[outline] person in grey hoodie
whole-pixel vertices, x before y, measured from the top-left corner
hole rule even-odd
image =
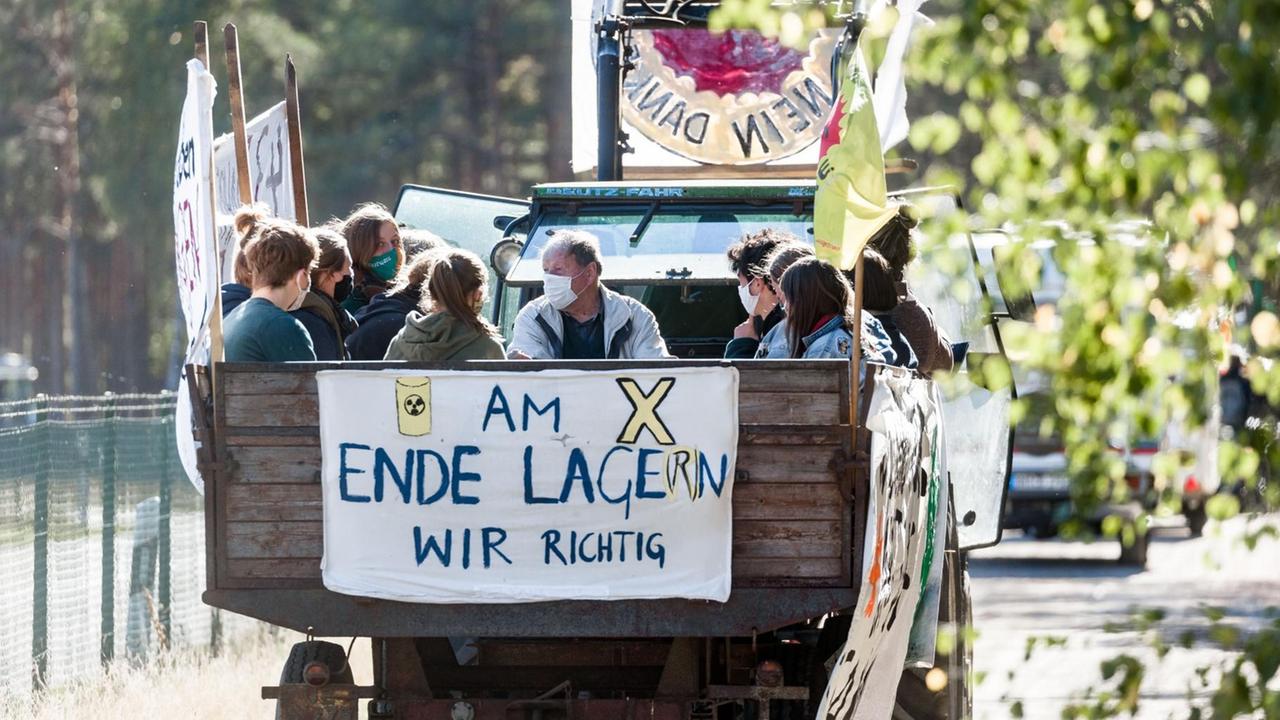
[[[390,342],[384,359],[442,363],[455,363],[469,360],[504,359],[503,345],[498,331],[480,315],[487,293],[487,275],[483,262],[476,254],[456,247],[431,251],[427,278],[419,309],[410,312],[403,328]]]

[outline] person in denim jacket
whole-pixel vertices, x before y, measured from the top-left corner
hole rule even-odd
[[[877,319],[866,311],[862,315],[862,336],[863,360],[888,364],[901,364],[902,360],[895,351],[891,338]],[[812,334],[812,344],[824,339],[824,348],[812,347],[813,355],[802,353],[801,357],[848,357],[851,351],[851,336],[847,327],[836,323],[830,323],[831,327],[819,328]],[[770,258],[768,265],[771,278],[775,287],[781,288],[782,277],[791,266],[801,261],[809,260],[817,262],[812,247],[799,243],[781,245]],[[762,337],[755,358],[760,359],[781,359],[793,357],[790,348],[788,324],[791,309],[783,302],[789,318],[776,325]],[[847,283],[842,283],[846,310],[838,315],[848,318],[848,326],[852,326],[852,292]],[[839,353],[842,346],[845,350],[840,354],[818,354],[823,353]],[[831,343],[832,347],[825,347],[825,343]]]
[[[851,356],[853,338],[850,329],[853,324],[853,291],[839,270],[829,263],[812,257],[796,261],[782,274],[780,286],[787,315],[787,331],[788,357],[795,359],[846,358]],[[870,313],[863,313],[861,337],[863,361],[899,365],[905,360],[900,358],[883,326]]]

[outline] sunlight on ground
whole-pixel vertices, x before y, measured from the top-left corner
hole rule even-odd
[[[120,719],[178,717],[188,720],[237,720],[274,718],[274,702],[261,699],[261,686],[276,683],[292,643],[305,639],[300,634],[278,628],[274,633],[266,630],[243,641],[215,658],[203,653],[178,652],[143,667],[132,667],[122,662],[114,664],[101,675],[74,686],[54,689],[29,700],[0,699],[0,717],[8,719],[59,720],[66,718],[87,718]],[[371,657],[368,639],[359,639],[352,651],[352,667],[356,684],[370,684],[372,679]],[[351,638],[330,638],[346,647]]]

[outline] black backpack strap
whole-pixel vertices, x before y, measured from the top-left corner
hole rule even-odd
[[[535,320],[546,335],[551,346],[553,358],[563,358],[563,339],[556,334],[554,330],[546,320],[539,313],[533,312]]]

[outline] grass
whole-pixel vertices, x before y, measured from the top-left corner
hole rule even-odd
[[[119,718],[178,717],[188,720],[245,720],[274,718],[274,701],[261,700],[261,686],[275,684],[292,644],[304,639],[301,635],[284,629],[253,634],[216,657],[204,651],[178,651],[161,656],[140,667],[124,662],[114,663],[97,676],[86,678],[83,682],[42,692],[28,698],[0,697],[0,718],[51,720],[67,718]],[[352,650],[352,666],[357,684],[370,684],[372,677],[369,641],[361,638]],[[344,647],[351,638],[336,638]]]

